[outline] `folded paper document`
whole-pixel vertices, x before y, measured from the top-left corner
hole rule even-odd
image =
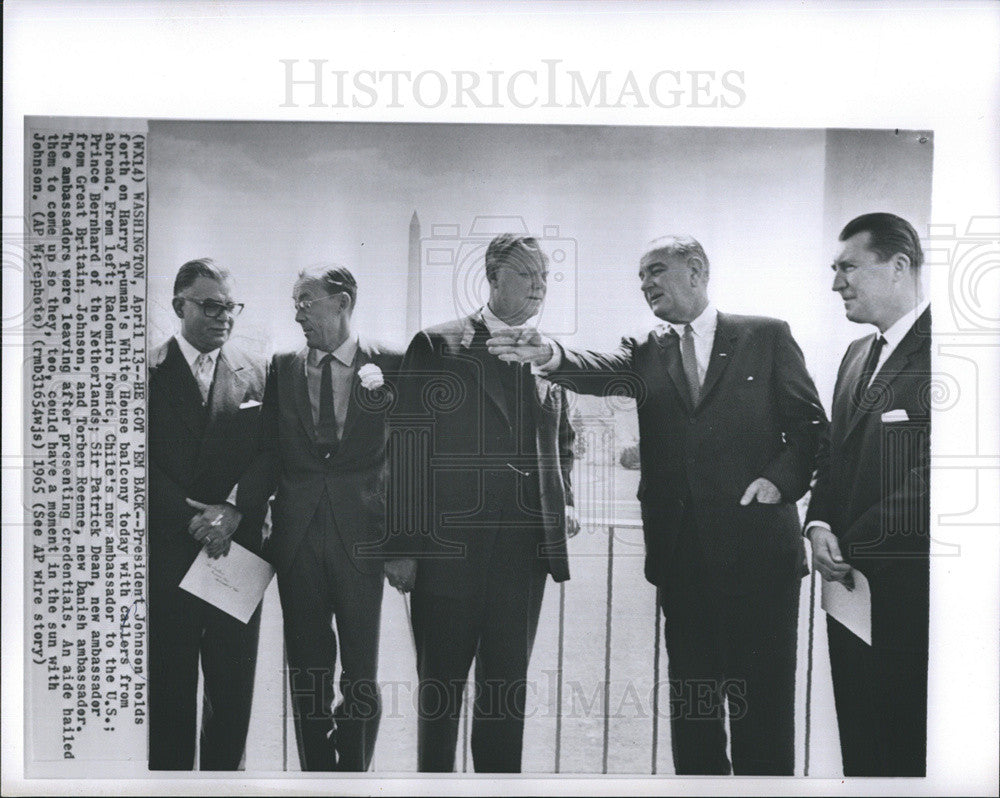
[[[854,590],[849,590],[840,582],[822,580],[821,606],[828,614],[869,645],[871,645],[871,595],[868,580],[857,570],[853,568]]]
[[[274,574],[272,565],[238,544],[232,543],[228,555],[215,559],[210,559],[203,547],[181,582],[180,588],[200,598],[246,624],[262,600],[264,593]]]

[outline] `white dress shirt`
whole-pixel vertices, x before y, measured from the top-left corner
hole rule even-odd
[[[179,347],[193,375],[197,382],[197,376],[195,362],[199,356],[203,354],[192,345],[181,333],[176,336]],[[220,352],[220,347],[210,352],[205,353],[209,358],[211,362],[213,373],[216,366],[218,357]]]
[[[352,333],[332,354],[334,358],[331,362],[334,406],[338,438],[342,437],[350,396],[350,392],[354,374],[354,362],[359,344],[358,337]],[[318,426],[321,400],[320,394],[323,368],[321,362],[327,352],[310,348],[305,363],[305,371],[314,424]]]

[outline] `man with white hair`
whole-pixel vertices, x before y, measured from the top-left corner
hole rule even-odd
[[[646,548],[645,577],[659,589],[669,664],[673,756],[677,775],[792,775],[794,764],[794,693],[798,602],[805,560],[796,502],[809,488],[817,445],[827,422],[812,380],[787,324],[777,319],[719,313],[708,298],[710,263],[700,243],[689,236],[668,236],[652,242],[638,264],[641,289],[650,308],[663,322],[643,339],[624,338],[616,351],[604,353],[566,349],[531,329],[499,333],[489,342],[491,351],[503,358],[534,362],[571,391],[594,394],[630,389],[638,403],[641,473],[639,491]],[[728,710],[733,762],[727,758],[725,724]]]

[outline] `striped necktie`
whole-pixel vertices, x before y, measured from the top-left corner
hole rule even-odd
[[[202,398],[202,404],[207,404],[213,379],[214,369],[212,358],[207,353],[200,353],[195,361],[195,375]]]

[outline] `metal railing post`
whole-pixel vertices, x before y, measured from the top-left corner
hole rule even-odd
[[[654,623],[654,658],[653,673],[654,677],[652,699],[652,710],[653,714],[652,722],[651,759],[651,774],[656,776],[657,768],[659,717],[658,713],[659,703],[659,685],[661,648],[660,639],[661,618],[660,611],[660,591],[658,587],[655,594]]]
[[[560,773],[562,718],[563,673],[564,655],[565,607],[565,582],[559,584],[558,646],[557,651],[557,681],[556,702],[557,706],[555,738],[554,773]]]
[[[614,525],[608,525],[608,553],[605,644],[604,683],[604,695],[603,699],[604,719],[602,761],[602,774],[608,774],[609,737],[610,725],[610,688],[611,654],[612,608],[613,570],[614,546]]]

